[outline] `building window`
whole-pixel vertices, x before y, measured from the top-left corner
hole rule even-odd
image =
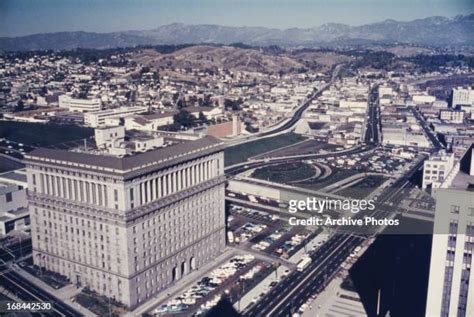
[[[474,217],[474,208],[468,208],[468,212],[469,216]]]
[[[460,208],[460,207],[455,205],[451,205],[451,213],[455,214],[459,214]]]
[[[12,193],[10,192],[11,193],[6,193],[6,202],[11,202],[12,200]]]

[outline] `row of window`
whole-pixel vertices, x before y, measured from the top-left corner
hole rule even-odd
[[[82,180],[78,180],[64,177],[40,173],[39,175],[40,179],[40,187],[35,186],[36,182],[36,174],[32,174],[33,180],[33,191],[48,195],[59,197],[65,199],[106,207],[108,207],[108,190],[106,185]],[[114,194],[115,208],[117,209],[118,194],[115,190]]]
[[[180,170],[174,171],[164,175],[143,181],[136,186],[129,189],[130,206],[132,209],[137,205],[143,205],[158,199],[190,187],[213,178],[218,175],[217,170],[214,165],[219,160],[211,160],[196,164]]]

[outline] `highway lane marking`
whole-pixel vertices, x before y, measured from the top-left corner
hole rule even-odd
[[[321,248],[316,251],[312,256],[317,258],[322,257],[327,253],[329,252],[329,248],[336,244],[341,242],[343,239],[344,241],[351,236],[346,236],[340,235],[336,236],[332,235],[326,242],[324,246],[328,247],[324,249]],[[300,280],[305,276],[300,274],[299,273],[292,281],[289,286],[291,286],[295,283]],[[283,294],[282,292],[278,292],[272,299],[269,304],[273,304],[274,301],[278,300]],[[269,296],[273,293],[277,292],[278,288],[270,290],[271,291],[264,296]],[[255,306],[248,309],[249,311],[256,308],[256,306]],[[322,263],[319,263],[318,266],[325,263],[323,259]],[[259,303],[263,303],[266,301],[259,301]],[[324,269],[328,266],[323,266]],[[318,262],[312,262],[314,263],[312,264],[316,263]],[[312,273],[307,273],[310,274]]]
[[[281,300],[280,303],[285,301],[286,300],[296,291],[297,291],[298,287],[311,277],[313,272],[317,271],[328,259],[326,258],[317,266],[299,283],[297,287],[293,288],[288,295]],[[348,240],[352,238],[350,235],[340,243],[329,255],[330,256],[337,252],[340,248],[344,246],[344,243]],[[266,315],[270,317],[272,313],[276,310],[277,310],[278,306],[282,306],[281,305],[277,305]]]
[[[310,294],[307,289],[299,289],[300,294],[297,294],[296,297],[306,294],[306,295]],[[354,247],[352,246],[343,245],[343,249],[338,252],[338,256],[348,249],[350,249]],[[330,275],[329,279],[332,279],[337,271],[337,267],[334,267],[334,269],[332,273]],[[288,307],[292,306],[291,305],[291,302],[289,302],[284,306],[283,307],[283,311]],[[317,280],[315,280],[315,281],[319,287],[320,286],[323,284],[323,281]],[[305,290],[307,291],[304,293],[300,293]],[[318,278],[316,275],[315,278]],[[309,297],[311,296],[306,296]]]

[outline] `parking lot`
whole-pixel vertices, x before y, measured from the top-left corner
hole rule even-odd
[[[255,259],[253,255],[237,255],[215,269],[188,288],[172,299],[162,304],[151,312],[152,315],[159,316],[203,316],[208,310],[216,305],[218,301],[222,298],[222,294],[226,294],[231,302],[236,302],[243,295],[245,291],[257,283],[271,272],[271,264],[264,261]]]

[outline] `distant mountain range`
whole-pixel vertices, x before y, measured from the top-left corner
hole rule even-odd
[[[129,31],[106,33],[82,32],[63,32],[31,35],[19,37],[0,37],[0,51],[19,51],[51,49],[56,50],[65,50],[77,48],[103,48],[126,47],[141,45],[179,44],[202,44],[207,43],[224,44],[241,43],[254,46],[278,45],[283,46],[303,46],[308,47],[342,45],[394,43],[404,43],[439,46],[454,45],[474,45],[474,14],[449,18],[437,16],[405,22],[390,20],[358,26],[351,26],[343,24],[331,23],[312,28],[292,28],[283,30],[263,27],[231,27],[215,25],[188,25],[177,23],[161,26],[155,29],[140,31]]]

